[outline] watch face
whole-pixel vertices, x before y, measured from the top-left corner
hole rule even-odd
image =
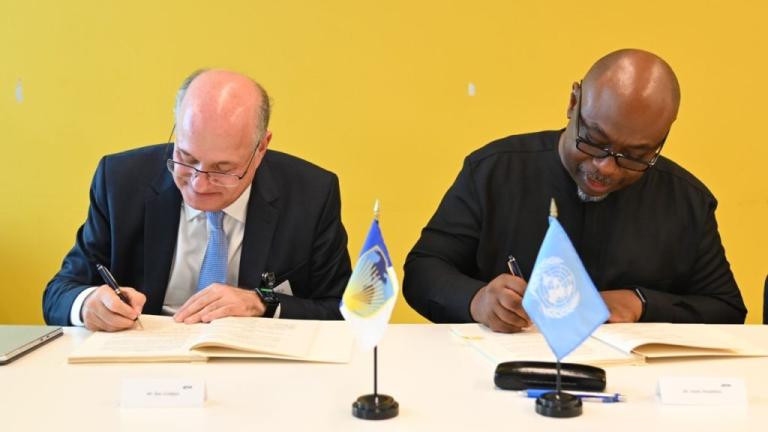
[[[278,302],[279,304],[279,299],[276,295],[272,289],[264,288],[256,288],[257,293],[264,303]]]
[[[275,304],[279,304],[279,299],[273,292],[269,292],[264,294],[263,299],[265,303]]]

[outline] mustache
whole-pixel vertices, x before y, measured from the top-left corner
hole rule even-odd
[[[612,184],[612,180],[610,178],[603,176],[596,172],[589,172],[585,171],[584,173],[586,178],[594,182],[599,183],[603,185],[608,186]]]

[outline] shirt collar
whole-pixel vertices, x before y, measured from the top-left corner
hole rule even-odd
[[[237,199],[227,207],[223,209],[224,213],[241,223],[245,222],[247,211],[247,206],[251,191],[251,185],[249,185]],[[205,212],[191,207],[185,202],[183,204],[184,214],[187,221],[191,221]]]

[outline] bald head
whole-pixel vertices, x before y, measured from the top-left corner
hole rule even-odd
[[[680,100],[680,90],[676,76],[668,64],[658,56],[649,52],[635,49],[626,49],[610,53],[597,61],[590,69],[580,84],[574,83],[571,91],[567,113],[569,120],[565,133],[561,134],[558,150],[563,164],[577,185],[577,191],[582,200],[589,201],[601,200],[613,192],[624,188],[639,180],[647,169],[655,163],[677,116]],[[609,150],[614,157],[594,157],[594,152],[602,153]]]
[[[636,49],[623,49],[609,54],[598,60],[590,69],[583,80],[584,102],[588,111],[596,101],[610,102],[614,107],[632,111],[633,114],[641,113],[658,116],[671,124],[676,118],[680,102],[680,90],[678,81],[671,67],[662,59],[653,53]]]
[[[173,160],[209,174],[174,175],[174,181],[179,189],[185,202],[193,208],[204,211],[222,210],[237,200],[252,183],[256,172],[265,156],[272,134],[267,129],[269,114],[269,103],[267,94],[255,81],[243,75],[223,70],[204,70],[193,74],[185,80],[178,93],[176,104],[176,136],[173,152]]]
[[[267,131],[270,113],[270,106],[268,94],[257,82],[241,74],[223,70],[199,70],[187,77],[177,93],[175,111],[177,126],[188,131],[204,129],[226,132],[237,130],[251,134],[255,143]]]

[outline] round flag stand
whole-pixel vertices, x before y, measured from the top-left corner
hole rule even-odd
[[[546,393],[537,398],[535,408],[538,414],[549,417],[564,418],[576,417],[582,414],[582,402],[580,398],[571,394],[562,392],[561,385],[561,364],[559,360],[556,363],[556,391]]]
[[[562,392],[549,392],[536,399],[536,412],[541,415],[549,417],[564,418],[576,417],[582,414],[582,403],[581,399],[571,394]]]
[[[368,420],[382,420],[396,417],[399,413],[399,404],[394,398],[388,395],[378,394],[377,387],[377,347],[374,347],[374,393],[361,396],[352,404],[352,414],[358,418]]]
[[[394,400],[391,396],[383,395],[368,394],[359,397],[353,404],[353,415],[358,418],[368,420],[382,420],[392,418],[397,416],[399,412],[399,407],[398,402]]]

